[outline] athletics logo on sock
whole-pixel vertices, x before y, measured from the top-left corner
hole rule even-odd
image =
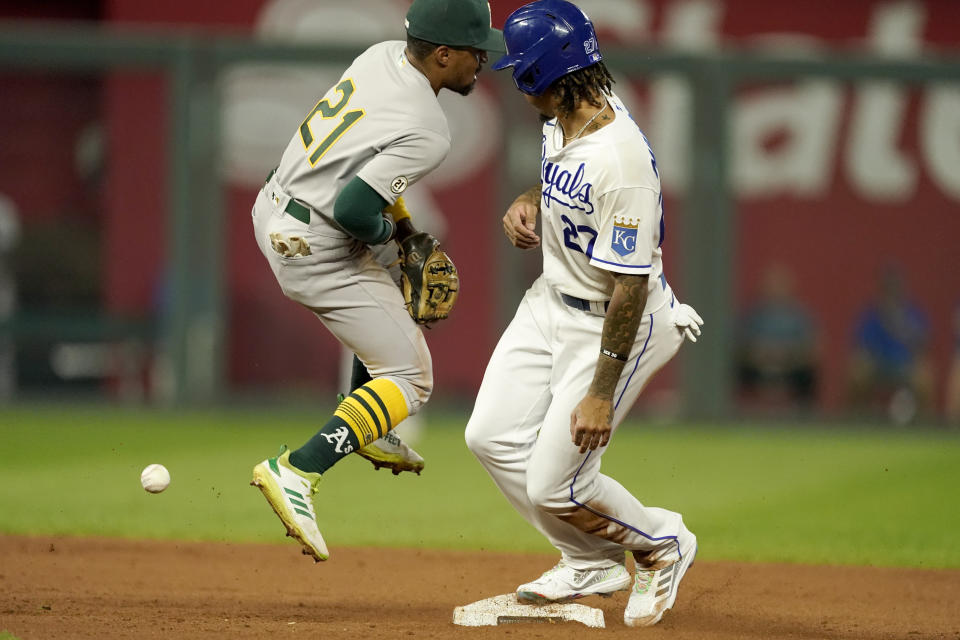
[[[347,426],[341,426],[332,434],[322,433],[323,437],[331,444],[336,443],[334,448],[335,452],[347,454],[353,452],[353,446],[347,441],[349,432]]]

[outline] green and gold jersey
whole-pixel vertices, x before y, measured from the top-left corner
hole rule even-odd
[[[343,187],[357,175],[389,203],[394,203],[406,188],[437,167],[450,151],[450,134],[445,115],[427,78],[409,62],[405,54],[405,41],[389,41],[374,45],[356,58],[334,87],[327,92],[306,117],[285,150],[277,172],[277,180],[287,194],[309,206],[334,226],[333,217],[334,203]]]

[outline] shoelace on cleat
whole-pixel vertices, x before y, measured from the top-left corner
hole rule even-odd
[[[557,565],[551,568],[546,571],[536,580],[535,580],[529,584],[536,584],[542,581],[558,571],[565,566],[563,564],[562,562]]]
[[[562,564],[564,563],[559,563],[553,567],[542,574],[541,579],[549,576],[559,571],[566,566]]]
[[[655,573],[655,571],[638,571],[634,586],[634,591],[642,596],[647,593],[652,585]]]

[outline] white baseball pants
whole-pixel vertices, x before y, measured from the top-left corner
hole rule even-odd
[[[680,514],[660,508],[645,506],[615,480],[600,473],[600,461],[606,447],[581,454],[570,435],[570,414],[590,388],[599,352],[604,317],[567,306],[541,276],[526,293],[515,316],[499,342],[488,365],[465,436],[467,444],[514,508],[562,553],[563,561],[575,569],[600,568],[624,562],[624,551],[639,551],[648,566],[679,559],[677,537],[685,528]],[[673,323],[677,300],[644,317],[616,391],[612,444],[617,428],[652,375],[674,356],[684,339]]]
[[[261,190],[256,199],[252,213],[255,235],[259,248],[267,260],[284,294],[313,312],[330,332],[350,351],[357,354],[374,378],[385,377],[396,383],[402,391],[411,416],[428,400],[433,388],[432,360],[422,332],[409,316],[401,293],[386,269],[378,263],[368,247],[334,228],[314,213],[309,226],[287,214]],[[274,248],[274,239],[282,239],[289,245],[305,240],[309,248],[309,255],[284,256]],[[273,177],[270,187],[274,193],[280,190]]]

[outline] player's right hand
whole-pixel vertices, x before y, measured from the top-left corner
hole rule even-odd
[[[522,196],[514,201],[507,211],[503,219],[503,224],[505,235],[513,246],[523,249],[532,249],[540,246],[540,238],[535,232],[537,217],[539,211],[538,206]]]
[[[588,393],[574,409],[571,415],[570,428],[572,443],[578,447],[581,454],[599,447],[605,447],[609,442],[612,432],[613,403],[611,398],[595,396]]]

